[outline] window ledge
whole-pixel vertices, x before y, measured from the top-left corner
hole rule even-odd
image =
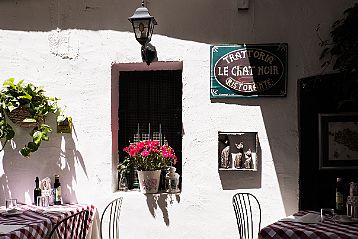
[[[158,193],[145,193],[147,194],[142,193],[139,189],[130,189],[132,190],[122,191],[118,190],[114,192],[114,193],[133,195],[180,195],[181,193],[181,191],[180,191],[176,193],[171,193],[163,191],[159,191]]]
[[[257,169],[250,169],[238,168],[240,169],[234,168],[229,168],[227,169],[223,168],[219,168],[219,171],[257,171]]]

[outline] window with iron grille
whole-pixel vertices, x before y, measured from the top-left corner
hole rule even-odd
[[[177,171],[181,176],[182,168],[182,70],[159,70],[157,71],[120,71],[119,82],[118,137],[118,143],[119,161],[123,160],[125,155],[123,148],[127,146],[131,142],[136,142],[141,140],[152,139],[159,140],[162,144],[166,143],[174,149],[178,160],[176,165]],[[136,173],[132,172],[128,177],[129,188],[136,188]]]

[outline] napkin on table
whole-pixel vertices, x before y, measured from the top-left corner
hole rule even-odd
[[[307,213],[306,215],[300,216],[294,216],[292,215],[282,219],[279,221],[288,221],[304,223],[310,224],[311,223],[319,223],[320,221],[320,215],[315,213]]]
[[[46,208],[42,208],[43,212],[49,213],[54,212],[54,213],[57,212],[68,212],[74,210],[74,208],[64,207],[57,207],[51,206]]]
[[[0,224],[0,234],[6,234],[13,231],[21,228],[25,226],[26,225],[6,225]]]

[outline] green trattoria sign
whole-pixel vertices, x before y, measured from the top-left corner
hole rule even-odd
[[[288,47],[286,43],[275,43],[273,44],[254,44],[232,45],[215,45],[210,47],[211,54],[210,67],[211,71],[210,78],[210,98],[224,98],[262,96],[286,96],[287,82],[287,49]]]

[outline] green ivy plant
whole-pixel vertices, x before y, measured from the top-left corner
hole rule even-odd
[[[348,74],[352,73],[356,73],[358,70],[358,3],[356,3],[351,7],[344,11],[344,16],[340,19],[334,22],[330,34],[332,40],[326,40],[320,39],[320,44],[323,48],[320,58],[323,62],[321,66],[325,69],[329,65],[333,62],[333,69],[342,72],[344,72]],[[319,32],[319,27],[315,30]]]
[[[48,134],[53,131],[49,125],[45,124],[45,120],[49,113],[53,113],[58,115],[58,121],[64,118],[57,103],[59,99],[46,96],[42,87],[37,87],[31,83],[27,84],[22,80],[15,84],[15,78],[10,78],[3,83],[3,87],[0,93],[0,139],[4,140],[1,151],[5,146],[8,141],[14,138],[15,132],[12,125],[8,121],[8,114],[21,107],[25,107],[31,115],[23,120],[24,123],[33,123],[34,126],[30,134],[33,140],[29,142],[19,151],[25,157],[29,157],[31,153],[37,151],[42,141],[48,141],[49,137]]]

